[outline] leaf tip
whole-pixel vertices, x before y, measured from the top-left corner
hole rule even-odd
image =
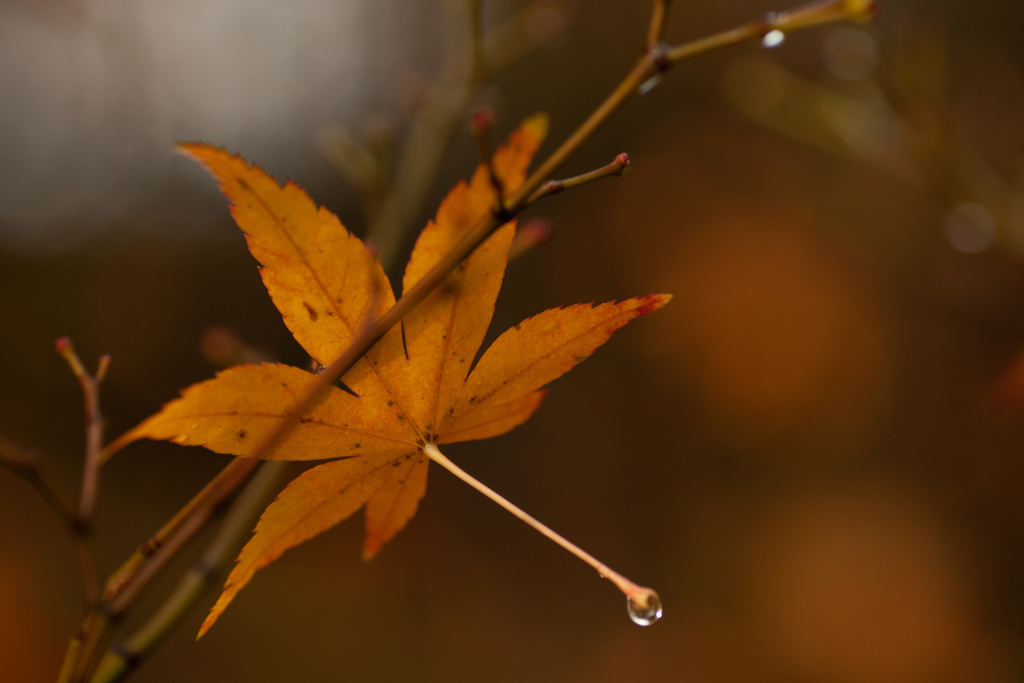
[[[189,158],[197,159],[201,158],[201,154],[203,150],[218,149],[206,143],[186,141],[187,142],[176,142],[173,146],[173,151]]]
[[[651,294],[636,298],[639,304],[635,310],[637,317],[645,315],[661,308],[669,302],[672,298],[672,294]]]
[[[202,624],[196,636],[197,643],[205,635],[216,620],[217,616],[211,611]]]
[[[550,125],[550,117],[546,112],[541,111],[533,114],[523,121],[522,128],[530,132],[537,137],[541,139],[545,138],[548,132]]]
[[[382,540],[376,535],[367,534],[362,551],[362,559],[365,563],[371,560],[378,554],[382,546]]]

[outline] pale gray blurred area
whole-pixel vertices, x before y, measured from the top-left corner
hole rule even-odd
[[[406,39],[436,12],[435,3],[400,3],[365,0],[173,0],[44,0],[37,2],[0,0],[0,249],[25,253],[56,252],[77,248],[113,229],[184,231],[190,239],[198,236],[204,219],[171,201],[167,185],[198,184],[204,179],[171,151],[176,140],[203,140],[227,147],[274,169],[276,175],[297,174],[318,161],[311,142],[317,128],[334,120],[352,120],[387,98],[384,76],[411,58],[398,46],[430,44]]]

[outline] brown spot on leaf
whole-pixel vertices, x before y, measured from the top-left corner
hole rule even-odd
[[[306,309],[308,313],[311,322],[316,322],[318,318],[318,314],[314,308],[307,302],[303,302],[303,305]]]
[[[247,435],[247,432],[244,428],[239,430],[237,433],[237,437],[240,439],[244,439]]]

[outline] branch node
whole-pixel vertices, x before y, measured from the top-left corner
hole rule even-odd
[[[669,58],[670,46],[665,42],[660,40],[647,46],[645,50],[645,55],[655,69],[657,74],[662,74],[673,66],[674,62]]]
[[[619,171],[616,175],[622,176],[628,174],[631,169],[631,163],[627,154],[625,153],[621,153],[615,157],[615,161],[620,167]]]
[[[651,19],[648,32],[646,43],[649,47],[659,42],[663,39],[667,24],[669,11],[671,6],[671,0],[654,0]]]
[[[81,537],[88,537],[92,532],[93,528],[93,524],[91,519],[84,518],[76,515],[69,519],[69,527],[72,534]]]

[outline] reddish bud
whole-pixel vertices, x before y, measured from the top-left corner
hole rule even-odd
[[[495,118],[495,112],[489,107],[481,107],[470,114],[470,125],[474,134],[479,134],[490,130]]]
[[[628,155],[625,153],[621,153],[615,157],[615,161],[622,167],[621,174],[624,175],[630,171],[631,165]]]

